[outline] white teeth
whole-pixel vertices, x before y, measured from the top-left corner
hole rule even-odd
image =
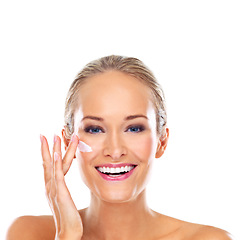
[[[114,173],[122,173],[131,171],[134,167],[135,166],[126,166],[124,167],[119,168],[121,167],[114,168],[112,167],[113,168],[105,167],[99,167],[97,168],[100,172],[105,173],[113,174]]]

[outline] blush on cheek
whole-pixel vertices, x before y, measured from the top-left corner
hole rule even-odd
[[[135,154],[139,156],[139,158],[145,160],[143,161],[148,161],[152,154],[154,154],[155,145],[153,140],[152,137],[143,138],[140,138],[131,143],[131,147],[129,144],[129,148],[131,148],[132,152],[133,150]]]

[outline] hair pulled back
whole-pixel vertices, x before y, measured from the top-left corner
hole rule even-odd
[[[65,114],[64,118],[65,124],[66,138],[70,139],[74,131],[74,115],[78,102],[78,93],[81,86],[88,78],[100,73],[113,70],[121,72],[132,76],[139,80],[144,84],[149,87],[152,93],[154,108],[155,106],[156,118],[157,134],[161,135],[164,134],[167,121],[166,107],[164,93],[161,86],[156,79],[151,71],[145,66],[143,62],[136,58],[119,56],[115,55],[111,55],[93,61],[87,64],[77,75],[75,79],[71,85],[69,90],[67,96],[65,104]]]

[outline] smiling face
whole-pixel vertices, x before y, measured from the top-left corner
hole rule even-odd
[[[88,79],[81,87],[79,91],[79,103],[74,116],[74,132],[79,136],[80,140],[91,146],[93,151],[89,153],[84,153],[77,150],[76,157],[79,162],[81,175],[85,183],[94,195],[108,202],[125,202],[135,198],[145,189],[153,161],[161,144],[157,135],[156,126],[156,117],[154,107],[151,100],[151,93],[148,87],[143,84],[138,80],[131,76],[117,71],[109,71],[104,73],[98,74]]]

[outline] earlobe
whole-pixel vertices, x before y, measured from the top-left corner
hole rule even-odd
[[[164,153],[167,146],[168,141],[169,137],[169,130],[170,129],[166,128],[165,133],[165,135],[160,137],[158,143],[157,150],[155,156],[155,158],[160,158],[163,154]]]
[[[62,130],[62,136],[64,144],[65,149],[66,151],[70,142],[70,140],[66,137],[66,133],[65,126]]]
[[[155,156],[155,158],[160,158],[162,156],[163,152],[162,151],[162,147],[160,139],[159,138],[157,149]]]
[[[67,151],[67,147],[68,148],[71,141],[68,137],[67,139],[66,130],[65,128],[67,127],[65,125],[64,128],[62,130],[62,136],[64,144],[65,151]],[[76,158],[76,156],[74,153],[74,158]]]

